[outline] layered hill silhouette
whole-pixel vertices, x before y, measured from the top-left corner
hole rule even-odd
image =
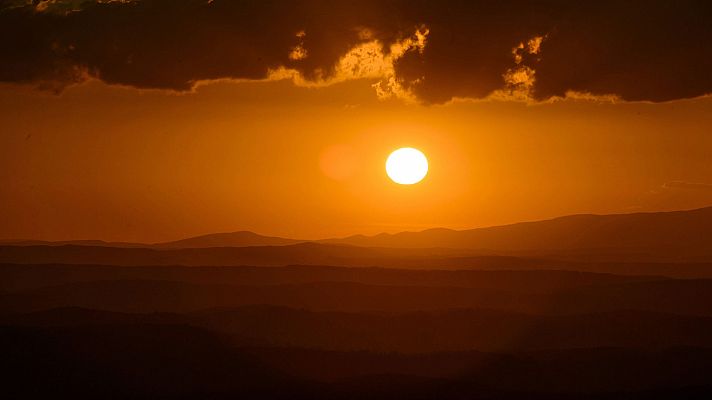
[[[50,326],[0,326],[0,349],[9,368],[4,375],[3,392],[12,398],[187,398],[352,399],[365,398],[450,399],[475,398],[500,399],[612,399],[621,398],[632,399],[671,398],[706,399],[712,392],[708,378],[712,363],[712,349],[686,346],[663,349],[604,347],[493,353],[478,351],[442,352],[411,354],[360,351],[354,352],[299,348],[236,346],[222,335],[204,328],[167,322],[124,321],[108,324]]]
[[[261,236],[247,232],[210,235],[167,243],[146,245],[92,241],[4,243],[0,248],[0,350],[9,368],[3,393],[12,398],[101,398],[438,399],[593,399],[710,398],[712,359],[712,226],[709,208],[683,212],[573,217],[465,231],[434,230],[313,242]]]
[[[298,284],[258,285],[199,284],[175,281],[137,280],[114,280],[70,283],[27,290],[0,295],[0,313],[29,312],[58,307],[79,307],[121,312],[190,312],[211,308],[237,307],[247,305],[269,305],[301,308],[317,311],[374,312],[405,312],[425,310],[472,308],[488,308],[508,311],[549,315],[604,312],[619,310],[638,310],[691,315],[712,316],[712,280],[688,280],[668,279],[565,287],[543,291],[508,285],[481,288],[446,286],[371,285],[352,282],[322,282]]]
[[[654,250],[670,252],[681,250],[706,256],[712,244],[712,206],[700,209],[681,211],[602,215],[587,214],[566,216],[553,219],[466,230],[454,230],[438,228],[418,232],[384,233],[373,236],[358,235],[337,239],[327,239],[312,241],[316,243],[350,245],[364,247],[412,248],[430,248],[476,250],[483,252],[551,252],[555,253],[583,251],[592,252],[609,252],[614,249],[632,253],[646,253]],[[183,248],[273,246],[289,245],[308,241],[265,236],[245,231],[239,232],[213,234],[153,245],[159,248]]]
[[[230,267],[224,266],[213,267],[149,266],[67,265],[55,264],[36,265],[18,264],[0,264],[0,291],[8,293],[73,283],[120,280],[129,281],[170,281],[204,285],[216,284],[229,285],[249,285],[256,286],[321,283],[354,283],[366,285],[448,287],[501,290],[512,290],[533,293],[544,293],[555,290],[598,285],[663,280],[662,276],[640,275],[621,275],[575,271],[555,270],[423,270],[372,267],[352,268],[348,267],[318,266],[259,267],[249,266]]]
[[[137,324],[189,326],[220,334],[233,345],[244,347],[290,347],[339,351],[397,352],[406,354],[463,351],[512,352],[610,347],[645,348],[658,348],[684,346],[707,347],[712,341],[712,317],[679,315],[647,311],[614,311],[566,315],[538,315],[487,309],[456,309],[394,313],[317,312],[286,307],[255,305],[235,308],[211,309],[188,313],[134,313],[114,312],[73,307],[49,309],[29,313],[0,316],[0,324],[22,327],[51,328],[116,326]]]
[[[381,256],[374,248],[408,249],[420,251],[416,253],[391,251],[388,255],[407,254],[422,256],[444,255],[460,257],[490,255],[585,261],[692,262],[712,262],[712,207],[693,210],[664,212],[603,215],[575,215],[546,220],[467,230],[432,229],[419,232],[406,232],[368,236],[359,235],[343,238],[312,241],[264,236],[245,231],[204,235],[171,242],[149,244],[91,241],[44,242],[40,241],[3,241],[3,247],[106,247],[133,250],[127,258],[140,259],[143,264],[165,264],[160,260],[170,260],[174,264],[233,265],[241,264],[266,265],[287,265],[279,260],[289,258],[292,264],[329,264],[328,260],[348,257],[373,258]],[[246,250],[237,256],[226,250],[215,250],[235,260],[227,263],[217,255],[204,257],[205,253],[183,254],[196,260],[185,263],[181,257],[168,253],[152,254],[146,250],[178,250],[220,248],[266,247],[261,250]],[[38,261],[50,250],[32,249],[35,259],[27,262],[53,262],[51,257]],[[14,258],[2,249],[0,256],[1,262],[24,262],[16,259],[28,256],[20,255]],[[126,264],[96,257],[87,256],[87,262],[114,264]],[[102,250],[77,250],[89,254],[100,254]],[[354,246],[372,248],[368,251],[347,249]],[[320,254],[312,261],[304,254]],[[265,259],[267,252],[272,259],[268,262],[254,261]],[[73,251],[65,248],[61,254]],[[68,258],[65,262],[80,262]]]
[[[466,230],[454,230],[438,228],[418,232],[384,233],[373,236],[356,235],[344,238],[311,241],[316,243],[350,245],[364,247],[410,248],[431,248],[473,250],[486,253],[493,252],[507,253],[528,252],[562,254],[581,252],[611,254],[618,252],[648,254],[672,254],[678,251],[685,251],[691,256],[708,256],[712,243],[712,206],[700,209],[681,211],[601,215],[586,214],[566,216],[553,219]],[[250,232],[238,232],[213,234],[153,245],[160,248],[188,248],[266,246],[287,245],[306,242],[302,240],[263,236]]]
[[[238,247],[261,246],[278,246],[289,245],[304,242],[304,240],[289,239],[278,237],[264,236],[248,231],[237,231],[239,232],[209,234],[175,241],[160,243],[152,245],[152,247],[159,248],[196,248],[219,247]]]
[[[665,255],[672,257],[677,253],[682,257],[709,256],[712,251],[712,207],[684,211],[603,215],[574,215],[547,220],[468,230],[433,229],[420,232],[405,232],[394,234],[381,234],[374,236],[353,236],[341,239],[326,240],[322,242],[366,246],[413,248],[435,247],[469,249],[504,252],[531,252],[559,254],[573,254],[585,252],[591,255],[600,254],[611,255],[617,252],[634,254]]]
[[[240,231],[236,232],[208,234],[174,241],[155,243],[119,242],[110,242],[99,240],[78,240],[56,241],[32,240],[0,240],[0,245],[19,246],[62,246],[66,245],[77,246],[104,247],[135,248],[147,248],[168,249],[191,248],[224,247],[274,246],[288,245],[305,242],[305,240],[300,240],[277,237],[265,236],[249,231]]]
[[[56,241],[34,240],[0,240],[0,246],[78,246],[101,247],[134,248],[150,247],[150,245],[140,243],[124,242],[111,242],[100,240],[76,240]]]
[[[688,262],[682,261],[668,262],[666,257],[639,256],[625,255],[620,259],[587,261],[588,257],[582,256],[572,259],[557,256],[537,257],[491,256],[458,256],[436,249],[362,248],[364,247],[302,243],[287,246],[235,247],[174,249],[124,248],[64,245],[60,246],[0,246],[0,264],[12,265],[51,264],[135,266],[240,266],[279,267],[294,265],[311,266],[372,267],[437,270],[564,270],[637,275],[655,275],[686,278],[712,278],[712,262]],[[701,259],[712,260],[712,256]]]

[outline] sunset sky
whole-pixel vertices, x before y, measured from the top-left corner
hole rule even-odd
[[[712,104],[711,3],[703,1],[661,2],[596,1],[586,5],[565,1],[523,2],[517,7],[466,1],[398,1],[328,2],[147,0],[86,3],[75,1],[0,1],[0,36],[0,64],[0,239],[92,239],[155,242],[214,232],[249,230],[264,234],[308,239],[440,227],[463,229],[582,213],[615,213],[684,209],[712,205]],[[429,173],[422,182],[406,186],[393,183],[385,173],[385,158],[400,146],[420,149],[429,159]]]

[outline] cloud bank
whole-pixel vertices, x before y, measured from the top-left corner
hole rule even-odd
[[[44,1],[0,0],[0,82],[30,84],[56,91],[91,78],[131,87],[189,91],[201,82],[222,79],[250,80],[291,79],[297,84],[319,86],[352,79],[369,79],[378,97],[396,97],[424,103],[443,103],[455,98],[505,98],[542,101],[571,94],[579,96],[608,96],[623,100],[660,102],[712,94],[712,1],[543,1],[387,0],[382,1],[268,0],[108,0],[100,1],[56,0]]]

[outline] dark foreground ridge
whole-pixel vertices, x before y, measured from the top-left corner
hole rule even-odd
[[[4,362],[11,367],[5,374],[4,392],[11,398],[69,397],[77,398],[229,398],[249,396],[253,398],[327,399],[386,398],[431,399],[490,398],[499,399],[536,398],[667,398],[703,398],[712,394],[709,384],[709,371],[712,366],[712,349],[684,347],[661,350],[606,348],[537,352],[503,353],[463,352],[404,355],[394,353],[338,352],[292,348],[244,348],[232,346],[219,336],[204,330],[181,325],[141,324],[39,328],[1,327],[0,332]]]
[[[3,396],[8,398],[283,399],[712,399],[712,257],[710,208],[684,212],[609,216],[575,216],[546,221],[460,232],[441,230],[350,239],[336,243],[293,242],[287,239],[258,237],[249,233],[214,235],[158,246],[98,243],[46,244],[28,243],[0,246],[0,350],[4,362]],[[499,250],[491,254],[475,248],[483,244]],[[233,247],[209,247],[231,239]]]
[[[326,399],[391,398],[414,399],[595,399],[708,398],[712,393],[709,377],[712,358],[712,286],[709,280],[538,270],[460,271],[325,267],[121,267],[82,265],[19,265],[0,265],[3,288],[0,297],[0,345],[6,367],[4,390],[10,398],[207,398]]]

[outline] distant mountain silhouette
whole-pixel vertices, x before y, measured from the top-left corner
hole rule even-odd
[[[233,265],[242,264],[265,265],[308,264],[330,264],[324,258],[376,258],[380,256],[372,249],[368,251],[344,249],[344,246],[402,249],[421,249],[420,253],[399,252],[400,256],[447,255],[451,256],[500,255],[595,262],[606,261],[650,262],[712,262],[712,207],[693,210],[666,212],[601,215],[573,215],[546,220],[459,231],[441,228],[431,229],[419,232],[384,233],[373,236],[354,235],[349,237],[309,241],[260,235],[249,231],[210,234],[170,242],[147,244],[96,241],[92,240],[54,242],[36,241],[0,241],[0,246],[66,246],[138,248],[165,250],[180,250],[234,247],[270,247],[262,250],[244,250],[249,257],[232,257],[235,261],[227,263],[209,256],[202,265]],[[273,260],[288,254],[295,257],[285,264]],[[0,255],[0,262],[38,263],[43,261],[12,261]],[[259,253],[270,253],[271,261],[260,261]],[[173,255],[165,254],[147,259],[174,259]],[[292,247],[288,250],[271,248],[276,246]],[[109,261],[93,261],[98,263],[117,264]],[[97,250],[85,250],[89,254],[96,254]],[[38,255],[48,252],[37,248]],[[186,264],[195,265],[196,261],[191,261]],[[229,250],[217,250],[225,254]],[[162,261],[148,264],[164,264]],[[179,260],[172,263],[182,264]]]
[[[208,330],[223,335],[234,345],[254,347],[293,347],[342,351],[361,351],[415,353],[474,350],[492,352],[504,352],[605,347],[654,348],[684,346],[708,347],[712,342],[712,318],[641,311],[613,311],[602,313],[550,316],[534,315],[487,309],[456,309],[402,313],[369,313],[315,312],[284,307],[264,306],[246,306],[237,308],[208,310],[186,314],[166,313],[125,313],[76,308],[57,308],[24,314],[0,315],[0,325],[49,328],[103,326],[141,324],[185,325]]]
[[[420,232],[405,232],[372,236],[357,235],[341,239],[329,239],[320,242],[372,247],[409,248],[449,248],[474,249],[498,252],[534,252],[541,254],[574,255],[578,253],[610,255],[621,254],[658,256],[664,256],[668,259],[708,258],[712,253],[712,207],[685,211],[604,215],[573,215],[547,220],[468,230],[431,229]]]
[[[7,398],[286,399],[517,399],[712,399],[712,223],[712,208],[688,211],[618,215],[581,215],[497,227],[460,231],[443,229],[306,242],[242,232],[210,235],[151,245],[94,241],[45,242],[21,241],[0,243],[0,351],[6,364],[2,393]]]
[[[347,282],[373,285],[447,287],[486,289],[542,293],[557,290],[597,285],[665,279],[661,276],[621,275],[559,270],[443,270],[401,269],[374,267],[363,267],[359,268],[303,265],[282,267],[224,266],[215,267],[157,266],[62,265],[56,264],[31,265],[23,264],[0,264],[0,292],[13,292],[72,283],[118,280],[139,280],[170,281],[199,284],[251,285],[255,286],[316,283],[323,282]]]
[[[294,265],[315,266],[372,267],[435,270],[562,270],[635,275],[654,275],[691,278],[712,278],[712,255],[691,257],[688,253],[671,254],[663,253],[642,255],[621,253],[608,255],[611,260],[588,256],[584,253],[572,258],[558,254],[548,254],[536,258],[530,257],[498,256],[489,255],[457,256],[447,249],[370,248],[353,246],[310,243],[300,243],[295,245],[279,246],[197,248],[173,249],[125,248],[68,245],[60,246],[0,246],[0,264],[58,264],[81,265],[150,266],[261,266],[278,267]],[[690,256],[692,260],[683,259],[671,262],[665,260]]]
[[[76,240],[56,241],[34,240],[0,240],[0,246],[63,246],[67,245],[78,246],[103,247],[133,248],[142,247],[149,247],[150,245],[140,243],[126,242],[109,242],[101,240]]]
[[[237,247],[260,246],[280,246],[294,244],[304,242],[303,240],[290,239],[278,237],[263,236],[249,231],[240,231],[236,232],[210,234],[174,241],[154,244],[152,247],[159,248],[198,248],[221,247]]]
[[[68,283],[64,285],[45,287],[0,295],[0,313],[29,312],[61,307],[79,307],[121,312],[192,312],[209,308],[236,307],[247,305],[271,305],[321,311],[367,312],[403,312],[460,308],[486,308],[533,314],[556,315],[607,312],[615,310],[638,310],[685,315],[712,316],[712,280],[687,280],[670,279],[655,281],[640,281],[567,287],[545,291],[524,288],[520,285],[504,284],[494,287],[473,288],[469,287],[437,286],[368,285],[349,282],[320,282],[299,284],[259,285],[195,284],[182,282],[146,280],[120,280]]]
[[[157,243],[109,242],[101,240],[76,240],[56,241],[34,240],[0,240],[0,246],[62,246],[66,245],[98,247],[141,248],[173,249],[188,248],[231,247],[268,246],[278,246],[295,244],[303,242],[305,240],[290,239],[278,237],[265,236],[249,231],[236,231],[238,232],[218,233],[204,235],[173,241]]]
[[[231,266],[242,265],[265,266],[309,265],[364,266],[386,266],[414,268],[438,268],[449,263],[442,263],[443,259],[463,252],[444,249],[411,249],[365,248],[354,246],[306,242],[290,245],[278,246],[226,247],[160,249],[150,248],[117,248],[101,246],[79,246],[75,245],[53,246],[0,246],[0,263],[31,264],[93,264],[139,266],[154,265]],[[537,265],[541,267],[546,264],[541,261],[513,257],[484,256],[453,260],[456,265],[470,265],[483,264],[518,269],[527,269]]]

